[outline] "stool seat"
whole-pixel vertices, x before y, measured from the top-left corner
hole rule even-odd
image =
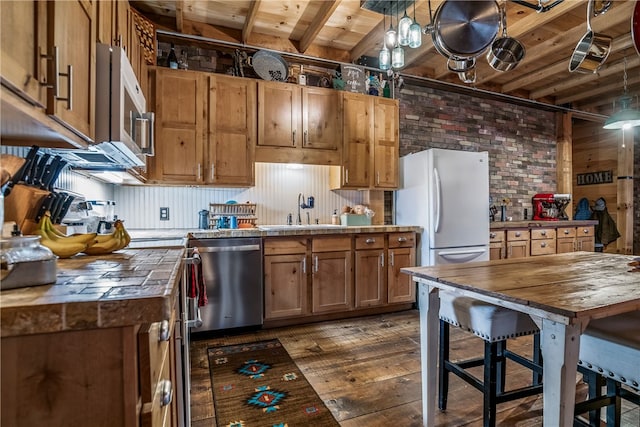
[[[579,359],[579,365],[640,391],[640,311],[633,312],[591,321],[581,336]]]
[[[532,319],[528,315],[503,307],[475,300],[440,290],[439,376],[438,408],[446,411],[449,383],[448,374],[452,373],[483,393],[483,427],[495,427],[497,415],[496,405],[501,403],[542,393],[542,372],[539,331]],[[484,340],[484,356],[455,362],[450,359],[449,325],[457,326],[474,334]],[[531,385],[505,391],[506,364],[507,359],[511,360],[533,371]],[[533,361],[507,349],[507,339],[534,334],[533,347]],[[476,376],[468,369],[483,366],[482,379]]]
[[[530,335],[540,331],[529,315],[503,307],[480,301],[467,297],[440,291],[440,318],[448,323],[466,330],[489,342],[495,342],[526,335]]]

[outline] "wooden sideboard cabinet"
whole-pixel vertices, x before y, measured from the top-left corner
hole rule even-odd
[[[506,258],[521,258],[529,256],[530,240],[530,230],[517,229],[515,230],[506,230]]]
[[[490,231],[489,238],[490,260],[505,259],[507,254],[506,245],[506,240],[505,231],[501,230],[499,231]]]
[[[537,228],[530,231],[531,240],[530,247],[532,256],[542,255],[556,254],[556,228],[543,228],[539,229]]]

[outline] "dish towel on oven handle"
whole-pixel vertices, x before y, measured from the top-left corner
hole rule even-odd
[[[190,264],[189,279],[189,283],[188,298],[198,298],[198,307],[201,307],[207,305],[208,301],[203,273],[202,270],[202,262]],[[197,248],[194,248],[193,251],[194,255],[199,254]]]

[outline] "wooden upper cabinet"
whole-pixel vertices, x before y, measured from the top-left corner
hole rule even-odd
[[[155,156],[149,159],[149,179],[164,182],[195,184],[204,183],[203,171],[204,151],[205,98],[206,90],[203,74],[196,72],[163,68],[155,68],[156,126]]]
[[[257,84],[255,80],[212,74],[209,78],[209,122],[208,165],[207,182],[214,184],[239,185],[254,186],[254,161],[255,143],[257,132],[257,115],[256,111],[257,91]]]
[[[89,2],[75,0],[71,1],[53,1],[47,2],[47,37],[48,45],[47,52],[52,55],[57,51],[57,60],[48,61],[48,74],[47,81],[54,86],[50,91],[47,101],[47,113],[56,117],[68,127],[92,139],[94,135],[95,73],[95,43],[94,6]]]
[[[44,108],[46,104],[47,89],[44,85],[47,81],[47,69],[45,60],[39,58],[39,53],[45,53],[47,48],[46,37],[46,3],[31,1],[0,1],[1,26],[0,41],[0,47],[2,58],[0,62],[0,72],[4,80],[12,85],[18,91],[32,102]]]
[[[399,151],[399,104],[397,100],[378,97],[373,99],[375,104],[374,126],[375,130],[374,139],[373,161],[374,165],[373,188],[394,189],[398,187],[399,180],[398,175]]]
[[[339,92],[334,90],[321,88],[307,87],[302,87],[302,122],[303,130],[302,147],[307,148],[333,150],[338,150],[342,136],[342,124],[341,97]]]
[[[331,89],[301,86],[279,82],[258,81],[258,133],[256,149],[256,161],[286,163],[293,162],[311,164],[338,164],[340,160],[342,132],[342,99],[339,92]]]
[[[339,169],[331,168],[331,188],[357,189],[370,187],[371,182],[371,164],[370,160],[371,146],[374,131],[373,116],[373,97],[353,93],[343,92],[343,145],[342,164]]]
[[[298,86],[276,82],[258,82],[259,130],[257,145],[272,147],[300,147],[302,138],[300,115],[300,90]]]
[[[254,147],[256,135],[256,82],[253,80],[192,71],[176,70],[158,67],[155,71],[156,91],[156,155],[150,159],[149,178],[157,182],[235,186],[251,186],[254,182]]]

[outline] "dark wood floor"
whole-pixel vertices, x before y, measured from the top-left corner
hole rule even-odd
[[[404,312],[259,331],[194,341],[191,348],[192,374],[192,427],[216,426],[206,349],[210,346],[256,341],[261,339],[278,338],[342,427],[417,427],[422,425],[419,331],[418,311],[412,310]],[[452,374],[450,384],[448,411],[437,413],[437,426],[482,426],[482,397],[479,392]],[[541,427],[542,399],[535,396],[499,405],[498,426]],[[451,346],[454,357],[467,357],[482,353],[482,340],[452,327]],[[508,364],[507,387],[515,387],[530,380],[531,372],[514,364]],[[640,409],[623,405],[623,427],[640,427]],[[510,349],[530,357],[531,337],[524,337],[508,341]],[[585,395],[585,386],[577,379],[576,399],[581,401]]]

